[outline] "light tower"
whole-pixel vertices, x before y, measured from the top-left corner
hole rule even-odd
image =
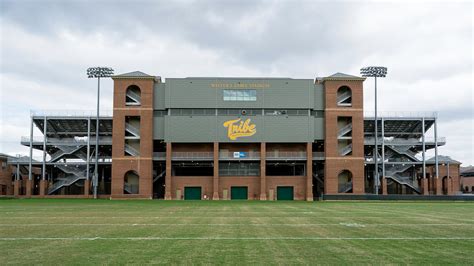
[[[99,130],[99,115],[100,93],[100,77],[109,77],[113,75],[114,69],[107,67],[92,67],[87,69],[88,78],[98,78],[97,98],[96,129],[96,134],[95,157],[95,166],[93,180],[93,191],[94,199],[98,198],[97,197],[98,177],[98,164]]]
[[[375,139],[374,157],[375,167],[375,179],[374,186],[375,194],[378,194],[379,189],[379,185],[380,179],[379,180],[378,161],[378,128],[377,105],[377,77],[386,77],[387,72],[387,68],[386,67],[376,66],[371,66],[367,67],[361,68],[360,72],[363,77],[374,77],[375,83]]]

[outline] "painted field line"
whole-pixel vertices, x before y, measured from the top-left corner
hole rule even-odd
[[[296,218],[326,219],[357,219],[361,218],[366,219],[366,218],[385,219],[416,219],[412,216],[350,216],[320,216],[314,215],[316,216],[211,216],[213,217],[205,216],[17,216],[1,217],[0,220],[7,219],[83,219],[81,218],[88,219],[171,219],[194,218],[205,218],[214,219],[218,218],[231,219],[235,219],[270,218],[268,219],[281,218],[289,219]]]
[[[108,223],[109,224],[99,223],[32,223],[30,224],[0,224],[0,226],[11,227],[18,227],[41,226],[111,226],[109,227],[118,226],[258,226],[293,226],[291,227],[329,226],[361,227],[395,226],[473,226],[474,228],[474,224],[464,223],[438,223],[434,224],[418,223],[369,223],[365,224],[359,223],[293,223],[262,223],[256,224],[234,223],[189,223],[185,224],[173,223],[134,223],[126,224],[122,223],[118,224]]]
[[[44,240],[66,240],[81,241],[86,240],[90,241],[99,240],[130,240],[134,241],[151,240],[313,240],[317,241],[332,240],[474,240],[474,237],[1,237],[0,241]]]

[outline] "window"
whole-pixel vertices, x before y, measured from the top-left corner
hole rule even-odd
[[[137,106],[141,105],[141,91],[139,87],[135,85],[130,85],[132,86],[127,87],[126,94],[126,103],[124,103],[128,106]]]
[[[171,109],[170,114],[173,116],[215,116],[215,109]]]
[[[219,175],[222,176],[259,176],[260,174],[260,163],[238,162],[228,162],[226,163],[223,162],[219,163]]]
[[[218,115],[221,116],[239,116],[243,115],[250,116],[262,115],[262,109],[217,109],[218,111]]]
[[[340,172],[338,176],[338,192],[341,193],[349,193],[353,191],[352,173],[348,170],[344,170]]]
[[[226,101],[256,101],[256,90],[248,90],[240,89],[238,90],[223,90],[223,100]]]
[[[352,93],[350,88],[346,86],[341,86],[337,91],[337,105],[340,106],[352,106]]]

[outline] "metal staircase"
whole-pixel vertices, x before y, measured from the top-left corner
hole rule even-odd
[[[158,175],[153,178],[153,184],[155,182],[165,175],[166,171],[167,170],[164,171]]]
[[[352,190],[353,188],[353,184],[352,180],[350,181],[341,187],[339,188],[338,192],[341,193],[346,193]]]
[[[63,165],[57,165],[57,167],[67,174],[65,178],[59,178],[57,182],[54,183],[52,187],[48,189],[48,194],[51,194],[63,187],[72,185],[73,184],[80,180],[86,180],[87,170],[82,168],[83,167],[78,167]]]
[[[417,162],[420,160],[416,157],[416,153],[410,150],[410,147],[412,146],[398,146],[393,145],[389,146],[385,146],[388,147],[397,153],[404,155],[413,161]]]
[[[351,143],[346,146],[340,149],[339,150],[339,155],[344,156],[352,152],[352,143]]]
[[[65,155],[69,155],[74,154],[78,157],[84,160],[88,159],[87,158],[86,154],[82,151],[80,150],[85,146],[83,145],[79,145],[77,146],[58,146],[59,150],[52,154],[49,162],[55,162],[62,158]]]
[[[133,156],[139,156],[140,154],[140,152],[136,149],[130,145],[129,144],[125,144],[125,151],[128,155]]]
[[[126,122],[125,127],[126,132],[132,135],[137,138],[141,137],[140,136],[140,129],[139,129],[135,127],[129,123],[127,123]]]
[[[343,137],[347,134],[352,131],[352,123],[350,123],[346,125],[345,126],[338,130],[338,138],[342,138]]]
[[[416,180],[412,180],[411,177],[403,176],[402,176],[398,174],[393,174],[389,176],[386,176],[387,179],[390,179],[399,184],[404,185],[414,190],[416,193],[421,194],[421,191]]]
[[[124,183],[124,191],[130,194],[138,194],[139,190],[138,192],[138,186],[132,186],[132,185],[128,183]]]
[[[351,91],[345,91],[345,92],[337,96],[337,101],[338,105],[351,104],[350,100],[349,102],[344,102],[351,98],[352,94],[351,96]]]
[[[311,175],[314,177],[312,178],[315,178],[318,182],[319,183],[324,186],[324,181],[316,174]]]
[[[141,104],[141,96],[135,92],[131,90],[127,90],[126,97],[127,97],[133,101],[134,102],[131,102],[127,101],[127,103]]]
[[[386,166],[385,174],[386,172],[385,176],[399,173],[402,173],[406,171],[407,170],[413,166],[410,164],[398,164],[390,167]]]

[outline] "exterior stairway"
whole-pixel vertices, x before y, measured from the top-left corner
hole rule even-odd
[[[339,155],[344,156],[350,153],[351,151],[352,153],[352,143],[344,147],[339,150]]]
[[[411,177],[403,176],[402,176],[398,174],[393,174],[390,176],[386,176],[387,179],[390,179],[399,184],[404,185],[414,190],[416,193],[421,194],[421,190],[416,181],[417,180],[412,180]]]
[[[352,123],[350,123],[346,125],[345,126],[338,130],[338,138],[342,138],[343,137],[347,134],[352,131]]]
[[[155,182],[165,175],[166,171],[163,171],[163,172],[153,178],[153,182]]]
[[[128,90],[126,94],[126,98],[127,97],[132,100],[135,104],[141,104],[141,96],[133,91],[129,90]],[[129,103],[131,102],[126,101]]]
[[[85,180],[86,178],[87,170],[81,167],[81,168],[76,167],[72,166],[61,165],[57,165],[57,167],[67,174],[66,177],[58,179],[58,181],[54,183],[52,187],[49,188],[48,193],[48,194],[52,194],[61,188],[67,186],[69,186],[75,183],[80,180]]]
[[[131,134],[133,137],[138,138],[140,137],[140,129],[139,129],[128,123],[125,124],[125,129],[127,133]]]
[[[337,96],[337,103],[340,105],[346,104],[344,102],[350,98],[351,98],[351,92],[349,91],[347,91]]]
[[[413,161],[417,162],[420,160],[416,157],[416,153],[409,150],[410,146],[398,146],[395,145],[391,146],[385,146],[388,147],[397,153],[404,155]]]
[[[134,186],[128,183],[124,183],[124,191],[130,194],[138,194],[139,190],[138,192],[138,186]]]
[[[59,150],[52,154],[49,162],[55,162],[62,158],[64,155],[68,155],[75,154],[80,158],[84,160],[88,159],[87,158],[86,154],[82,151],[80,150],[85,146],[83,145],[79,145],[77,146],[58,146]]]
[[[353,185],[352,180],[350,181],[343,186],[339,188],[338,192],[341,193],[346,193],[352,190],[353,189]]]
[[[125,152],[131,156],[139,156],[140,154],[140,152],[136,149],[130,145],[126,144],[125,145]]]
[[[324,182],[318,175],[313,173],[313,178],[315,178],[318,182],[319,183],[323,186],[324,186]]]

